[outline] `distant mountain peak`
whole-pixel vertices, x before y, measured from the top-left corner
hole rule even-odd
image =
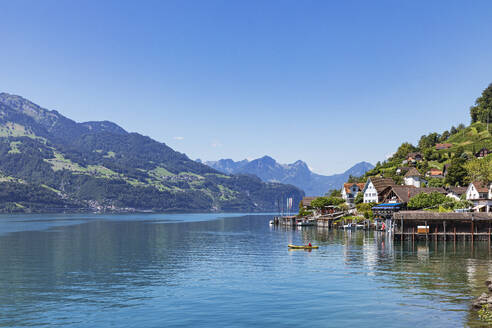
[[[327,176],[322,175],[312,172],[304,161],[298,160],[291,164],[279,164],[271,156],[265,156],[251,161],[236,162],[230,159],[226,161],[222,160],[211,162],[206,162],[206,164],[220,171],[230,174],[236,174],[243,173],[256,175],[264,181],[271,182],[278,182],[291,184],[304,190],[308,196],[312,196],[323,195],[331,189],[339,189],[350,175],[357,176],[361,176],[368,170],[373,168],[373,165],[367,162],[361,162],[354,165],[344,173]]]

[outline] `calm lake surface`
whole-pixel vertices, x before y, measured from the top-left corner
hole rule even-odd
[[[479,324],[469,305],[471,298],[485,291],[484,282],[492,272],[491,257],[487,242],[446,242],[394,243],[382,233],[358,231],[348,232],[307,227],[301,230],[270,227],[268,223],[272,215],[195,214],[191,215],[144,215],[58,215],[0,216],[0,326],[145,327],[248,327],[252,326],[287,327],[439,327],[472,326]],[[321,246],[317,251],[288,251],[287,243],[302,244],[310,241]]]

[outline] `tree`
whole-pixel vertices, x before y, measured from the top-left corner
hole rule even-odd
[[[354,204],[359,204],[363,203],[363,194],[364,193],[360,192],[356,195],[354,202],[356,203]]]
[[[316,197],[311,203],[311,207],[318,209],[320,209],[329,206],[336,206],[341,204],[345,202],[342,198],[334,197]]]
[[[427,186],[430,187],[443,187],[444,185],[444,179],[438,178],[433,178],[429,179]]]
[[[432,147],[440,140],[441,136],[437,133],[433,132],[435,133],[430,133],[430,134],[426,136],[424,134],[420,139],[418,145],[419,148],[422,149]]]
[[[447,140],[450,136],[451,135],[449,131],[446,130],[446,132],[445,130],[441,136],[440,141],[443,142]]]
[[[464,167],[466,160],[461,157],[455,157],[451,160],[450,164],[446,178],[446,183],[453,186],[460,185],[464,185],[466,176],[467,176],[467,172]]]
[[[409,153],[417,151],[417,148],[410,143],[406,142],[405,142],[398,148],[396,152],[390,159],[391,161],[396,160],[400,161],[406,159],[406,157]],[[378,164],[380,164],[379,161]],[[378,167],[378,165],[375,166]]]
[[[376,205],[375,203],[359,203],[361,204],[357,204],[356,207],[358,213],[364,215],[364,216],[366,219],[370,219],[374,217],[373,216],[372,207]]]
[[[466,200],[460,200],[458,201],[443,194],[436,192],[431,193],[421,193],[411,198],[408,203],[407,207],[414,210],[421,209],[433,210],[435,211],[444,212],[456,209],[470,208],[473,204]]]
[[[485,123],[492,121],[492,82],[482,93],[480,97],[476,99],[475,106],[471,107],[470,110],[471,122],[474,123],[478,121]]]
[[[468,179],[470,181],[480,181],[488,185],[492,180],[492,155],[488,155],[487,157],[478,159],[474,159],[469,161],[464,164],[464,169],[466,170]]]
[[[326,192],[326,196],[331,197],[340,197],[342,196],[341,193],[340,189],[334,189],[330,190],[327,194]]]
[[[346,182],[353,183],[357,183],[361,182],[361,177],[353,176],[354,175],[349,175],[348,181]]]
[[[430,193],[421,193],[415,196],[410,199],[407,205],[408,208],[413,210],[420,209],[428,209],[435,208],[439,206],[452,201],[452,199],[443,194],[436,192]]]

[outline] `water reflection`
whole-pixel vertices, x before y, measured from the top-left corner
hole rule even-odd
[[[267,226],[271,216],[247,216],[206,221],[172,223],[168,220],[96,219],[68,225],[57,225],[48,230],[15,232],[0,236],[0,326],[56,325],[71,326],[194,326],[235,326],[266,325],[270,326],[305,325],[308,317],[310,326],[370,326],[405,327],[416,324],[438,327],[478,324],[474,313],[469,311],[469,299],[484,290],[483,283],[491,272],[490,255],[487,243],[447,242],[394,242],[387,234],[370,231],[346,231],[310,228],[296,229]],[[287,244],[309,243],[319,244],[321,249],[309,251],[288,251]],[[73,222],[74,218],[66,217],[65,221]],[[394,320],[388,320],[388,313],[392,314]]]

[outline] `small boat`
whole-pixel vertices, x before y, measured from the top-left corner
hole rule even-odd
[[[289,244],[288,247],[292,249],[318,249],[318,246],[312,245],[313,246],[305,245],[297,245]]]

